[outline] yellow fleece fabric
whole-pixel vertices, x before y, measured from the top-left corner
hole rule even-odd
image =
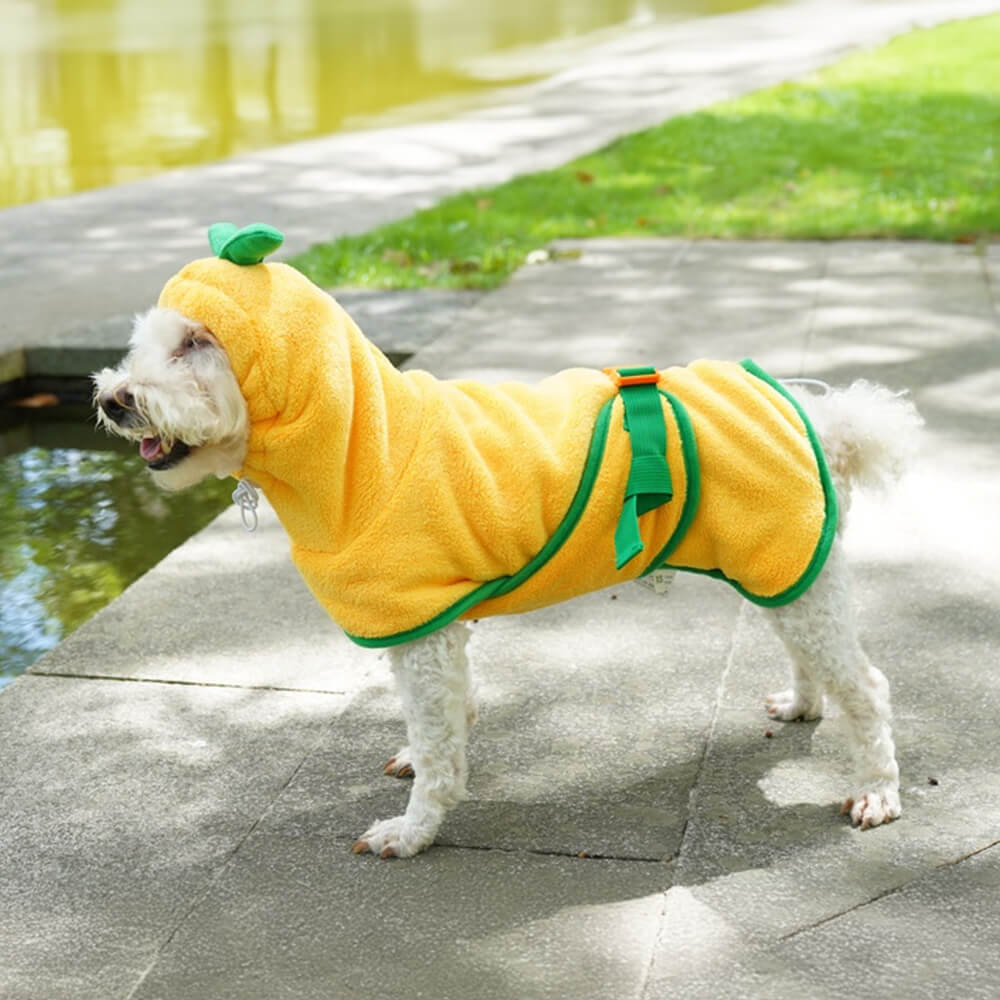
[[[158,302],[206,325],[225,348],[249,409],[251,432],[245,466],[233,472],[262,488],[290,536],[293,559],[316,597],[351,638],[369,645],[389,645],[457,618],[528,611],[636,577],[671,543],[670,565],[718,573],[763,602],[794,590],[825,556],[829,495],[803,418],[780,390],[735,363],[700,362],[659,372],[663,407],[674,499],[638,518],[644,552],[616,571],[614,537],[629,473],[631,447],[617,386],[600,370],[570,369],[534,385],[442,381],[423,371],[398,372],[365,337],[336,301],[282,263],[241,266],[211,257],[193,262],[167,283]],[[612,400],[605,444],[582,515],[556,552],[508,594],[483,586],[518,574],[552,542],[577,496],[600,412]],[[685,459],[684,423],[694,430]]]

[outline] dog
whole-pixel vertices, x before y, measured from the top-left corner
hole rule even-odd
[[[387,602],[395,581],[410,572],[412,560],[399,562],[368,592],[365,572],[337,583],[338,595],[327,600],[324,581],[329,562],[316,562],[314,512],[324,504],[338,531],[349,532],[357,521],[366,540],[381,534],[395,497],[372,514],[372,485],[394,465],[394,427],[410,451],[421,420],[374,424],[364,394],[400,376],[326,295],[282,265],[239,266],[226,262],[224,271],[182,272],[165,290],[159,305],[137,318],[125,359],[93,375],[97,422],[108,431],[138,443],[140,455],[159,487],[181,490],[209,476],[253,475],[293,535],[293,554],[309,585],[338,618],[343,589],[363,595],[356,620],[364,621],[366,600]],[[858,640],[841,535],[852,494],[857,487],[883,488],[898,478],[915,448],[921,420],[912,402],[881,387],[860,382],[821,395],[800,386],[787,391],[820,443],[829,473],[827,508],[829,535],[820,568],[793,600],[762,609],[792,657],[791,686],[766,698],[767,715],[785,722],[820,719],[826,696],[840,704],[858,773],[842,808],[862,830],[886,823],[900,816],[899,775],[892,734],[889,686],[883,674],[870,663]],[[466,737],[476,718],[466,647],[469,627],[456,614],[432,630],[395,631],[385,644],[406,716],[408,743],[386,765],[385,774],[415,778],[405,814],[373,824],[354,844],[355,853],[371,852],[383,858],[413,856],[431,845],[444,817],[466,794]],[[338,329],[321,341],[324,352],[341,334],[351,344],[329,362],[338,374],[340,417],[327,429],[305,414],[327,402],[322,392],[295,388],[297,375],[320,364],[297,352],[306,338],[296,325],[309,310]],[[349,502],[314,476],[295,507],[286,495],[301,463],[329,453],[338,475],[359,477],[341,492],[362,491],[363,499]],[[296,438],[281,474],[265,469],[259,453],[280,454],[279,440]],[[462,393],[487,409],[497,402],[494,388],[463,384]],[[274,313],[280,282],[309,301]],[[235,324],[254,329],[254,338],[279,338],[248,355],[247,337],[228,329]],[[452,390],[425,373],[405,373],[423,392]],[[355,468],[350,449],[360,441],[375,451]],[[450,494],[460,489],[464,473],[442,474]],[[577,377],[594,393],[604,374],[584,373]],[[426,533],[436,530],[429,513],[420,545],[436,560]],[[504,597],[486,594],[484,606],[509,610]],[[459,408],[454,442],[469,432]],[[536,400],[530,389],[514,387],[514,399]],[[523,486],[534,470],[530,463],[517,472]],[[262,427],[270,436],[265,450],[254,437]],[[243,295],[249,272],[259,288]],[[640,526],[661,515],[654,511],[638,517]],[[681,424],[666,419],[669,440]],[[430,509],[435,501],[430,495],[416,499]],[[440,547],[447,553],[451,544],[447,531]],[[616,387],[609,384],[603,395],[614,398]],[[427,492],[442,485],[432,477]],[[512,543],[513,559],[524,556]],[[477,604],[462,611],[470,618]]]

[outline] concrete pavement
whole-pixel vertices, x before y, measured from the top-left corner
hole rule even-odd
[[[268,511],[256,536],[245,536],[233,509],[159,565],[0,696],[0,849],[0,995],[6,1000],[324,997],[491,998],[836,997],[856,988],[908,997],[995,996],[1000,928],[1000,749],[994,736],[1000,719],[1000,581],[994,513],[1000,500],[1000,322],[996,306],[1000,253],[922,244],[740,244],[605,240],[571,245],[581,254],[524,269],[504,288],[475,300],[442,303],[441,334],[411,361],[445,375],[533,378],[562,365],[751,355],[775,372],[840,380],[863,376],[910,388],[929,421],[922,462],[889,503],[859,502],[848,538],[857,576],[863,642],[893,682],[905,815],[890,826],[861,834],[837,815],[849,774],[839,720],[781,726],[766,719],[761,696],[784,683],[785,657],[757,614],[716,582],[682,574],[665,598],[632,584],[527,616],[480,622],[472,643],[483,713],[471,741],[470,799],[448,818],[435,847],[415,860],[394,863],[350,854],[350,842],[373,820],[402,810],[409,788],[380,772],[404,736],[384,661],[344,640],[311,600],[288,562],[282,530]]]

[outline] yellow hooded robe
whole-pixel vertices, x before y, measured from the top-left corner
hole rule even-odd
[[[822,569],[838,517],[834,493],[818,441],[798,405],[782,387],[753,365],[704,361],[655,373],[672,499],[637,515],[634,555],[617,568],[615,539],[632,470],[634,441],[625,425],[623,395],[614,378],[597,370],[570,369],[534,385],[442,381],[423,371],[397,371],[333,299],[288,265],[259,263],[245,266],[210,257],[191,263],[167,283],[158,303],[205,325],[224,347],[249,409],[251,431],[245,465],[233,473],[261,487],[290,535],[292,558],[317,599],[351,638],[364,645],[386,646],[421,636],[455,619],[527,611],[630,579],[665,565],[720,575],[756,603],[782,604],[800,595]]]

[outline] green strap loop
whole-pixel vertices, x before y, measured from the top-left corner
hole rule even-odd
[[[630,438],[632,457],[623,506],[615,532],[616,569],[621,569],[644,549],[639,530],[638,517],[670,501],[673,495],[671,476],[666,458],[666,427],[658,388],[655,382],[622,386],[619,391],[623,401],[625,428]],[[656,369],[651,367],[617,369],[620,377],[656,374]]]

